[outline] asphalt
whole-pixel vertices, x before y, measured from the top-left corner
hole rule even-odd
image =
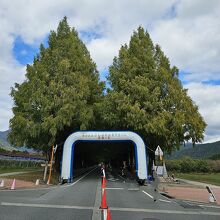
[[[101,199],[100,178],[100,171],[98,168],[77,179],[70,185],[59,186],[47,189],[27,190],[4,191],[0,191],[0,220],[47,220],[45,219],[62,220],[68,219],[75,220],[100,219],[100,212],[99,207]],[[111,211],[112,220],[134,220],[154,220],[175,220],[189,220],[207,220],[205,219],[214,220],[220,219],[220,207],[216,206],[211,206],[204,204],[191,203],[186,201],[173,200],[154,192],[153,188],[149,185],[140,187],[135,180],[131,180],[125,179],[118,175],[109,173],[107,177],[108,181],[106,190],[107,194],[107,203]],[[157,201],[155,203],[153,197],[157,197]]]

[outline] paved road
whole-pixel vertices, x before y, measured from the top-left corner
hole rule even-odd
[[[52,219],[55,220],[63,220],[67,219],[76,220],[85,220],[90,219],[95,220],[99,218],[100,194],[100,185],[99,169],[96,169],[77,180],[71,185],[55,187],[50,189],[32,190],[0,191],[0,220],[40,220]],[[134,220],[152,219],[169,220],[176,219],[181,220],[190,219],[207,220],[205,219],[214,220],[220,219],[220,208],[216,207],[211,207],[201,206],[198,204],[192,204],[181,201],[171,200],[158,194],[158,199],[155,203],[152,198],[154,192],[150,186],[139,187],[135,181],[125,180],[121,177],[117,175],[108,175],[107,192],[107,203],[110,208],[112,217],[113,220]]]

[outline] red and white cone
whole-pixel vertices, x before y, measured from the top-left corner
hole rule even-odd
[[[106,220],[111,220],[111,218],[110,209],[107,209],[107,216]]]
[[[11,190],[15,190],[16,184],[16,180],[14,179],[11,186]]]
[[[36,186],[39,185],[39,179],[37,179],[35,184]]]
[[[106,198],[106,191],[104,188],[102,196],[100,209],[107,209],[108,208]]]
[[[0,188],[4,187],[4,180],[2,180],[0,186]]]
[[[102,180],[102,188],[106,188],[106,182],[107,182],[105,177],[103,177]]]

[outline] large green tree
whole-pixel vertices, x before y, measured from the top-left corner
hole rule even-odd
[[[171,66],[169,60],[164,54],[159,45],[154,45],[148,33],[140,26],[133,34],[128,45],[121,46],[118,57],[115,57],[113,63],[109,69],[109,82],[111,86],[107,93],[101,106],[102,112],[102,118],[106,125],[110,130],[115,128],[132,130],[138,132],[144,139],[148,147],[154,151],[158,144],[166,151],[169,152],[179,148],[180,144],[191,139],[193,143],[201,142],[206,124],[198,111],[198,108],[188,95],[187,90],[183,88],[178,77],[178,68]],[[153,158],[153,152],[149,151]]]
[[[63,143],[66,137],[72,132],[76,130],[92,129],[96,124],[95,113],[95,107],[103,94],[104,84],[99,81],[99,76],[95,64],[92,60],[86,47],[79,38],[76,30],[69,27],[65,16],[59,24],[57,31],[51,31],[48,41],[48,47],[40,46],[40,52],[35,58],[32,65],[27,65],[26,76],[26,80],[21,84],[16,84],[12,90],[11,95],[14,101],[14,105],[13,110],[14,116],[10,121],[10,133],[9,138],[12,144],[19,146],[28,146],[47,152],[53,144]]]

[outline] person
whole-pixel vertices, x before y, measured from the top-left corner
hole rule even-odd
[[[158,192],[159,178],[156,171],[153,169],[153,180],[152,184],[154,192],[154,196],[153,197],[155,203],[158,197],[159,192]]]

